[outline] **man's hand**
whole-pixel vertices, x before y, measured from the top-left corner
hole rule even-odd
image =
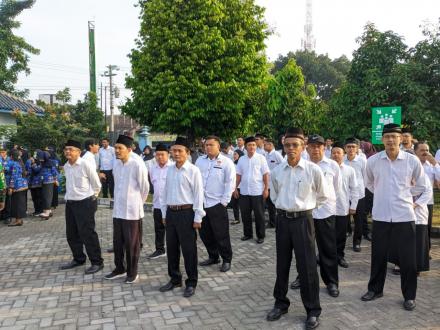
[[[434,166],[438,163],[437,162],[435,158],[432,154],[428,152],[426,160]]]
[[[165,225],[166,225],[166,219],[162,219],[162,224]]]
[[[59,185],[58,181],[55,181],[54,184],[55,187],[58,187]]]
[[[105,173],[99,173],[99,177],[100,179],[105,181],[106,180],[106,176]]]
[[[13,192],[13,189],[12,188],[8,188],[7,193],[10,197],[11,196]]]
[[[234,198],[237,199],[238,199],[240,195],[238,189],[235,189],[235,191],[233,193]]]
[[[201,223],[193,222],[193,228],[196,229],[201,229],[202,224]]]
[[[4,209],[5,205],[4,201],[3,203],[2,201],[0,204],[0,211]]]
[[[356,210],[353,209],[349,209],[349,215],[355,215],[356,214]]]
[[[263,199],[266,200],[269,196],[269,190],[268,189],[264,189],[263,194]]]

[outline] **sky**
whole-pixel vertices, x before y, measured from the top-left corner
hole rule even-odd
[[[17,87],[30,89],[29,99],[37,99],[39,94],[54,93],[69,86],[74,100],[82,99],[89,89],[88,63],[88,38],[87,33],[88,21],[95,21],[96,57],[98,95],[100,85],[108,85],[108,78],[101,77],[109,64],[120,66],[114,81],[121,91],[121,97],[116,100],[116,105],[123,103],[124,99],[130,95],[130,91],[124,88],[124,78],[130,71],[130,62],[127,56],[133,47],[140,27],[139,8],[135,7],[137,0],[38,0],[30,10],[23,11],[18,18],[22,25],[15,32],[41,51],[40,55],[31,57],[30,63],[31,75],[20,75]],[[380,31],[392,30],[405,38],[407,45],[412,46],[422,39],[420,25],[427,21],[436,23],[440,15],[440,0],[313,0],[313,32],[316,39],[316,53],[327,53],[332,59],[346,54],[350,59],[352,53],[357,47],[356,38],[360,36],[366,23],[373,22]],[[304,29],[306,0],[256,0],[256,3],[266,8],[265,17],[273,33],[267,41],[267,54],[270,60],[275,60],[279,55],[300,49]]]

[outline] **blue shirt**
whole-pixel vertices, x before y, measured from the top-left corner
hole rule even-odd
[[[12,188],[15,191],[26,190],[28,187],[28,183],[27,179],[23,175],[23,170],[19,162],[11,160],[8,164],[10,173],[10,176],[8,180],[7,179],[7,184],[8,188]]]

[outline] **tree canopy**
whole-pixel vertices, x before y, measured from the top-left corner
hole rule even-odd
[[[174,1],[156,0],[145,1],[141,0],[139,4],[141,8],[141,27],[139,37],[136,42],[136,47],[131,53],[132,75],[126,79],[126,86],[132,90],[132,96],[127,102],[122,111],[138,121],[154,130],[169,131],[186,135],[191,139],[211,133],[228,138],[240,130],[247,119],[246,107],[251,101],[252,94],[258,93],[267,75],[267,65],[264,53],[266,37],[269,33],[264,18],[264,9],[255,4],[253,0],[178,0]]]

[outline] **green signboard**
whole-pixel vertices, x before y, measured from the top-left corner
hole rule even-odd
[[[383,126],[387,124],[393,123],[401,125],[401,106],[391,106],[387,107],[372,107],[372,144],[382,144],[381,137],[382,139],[382,134]]]

